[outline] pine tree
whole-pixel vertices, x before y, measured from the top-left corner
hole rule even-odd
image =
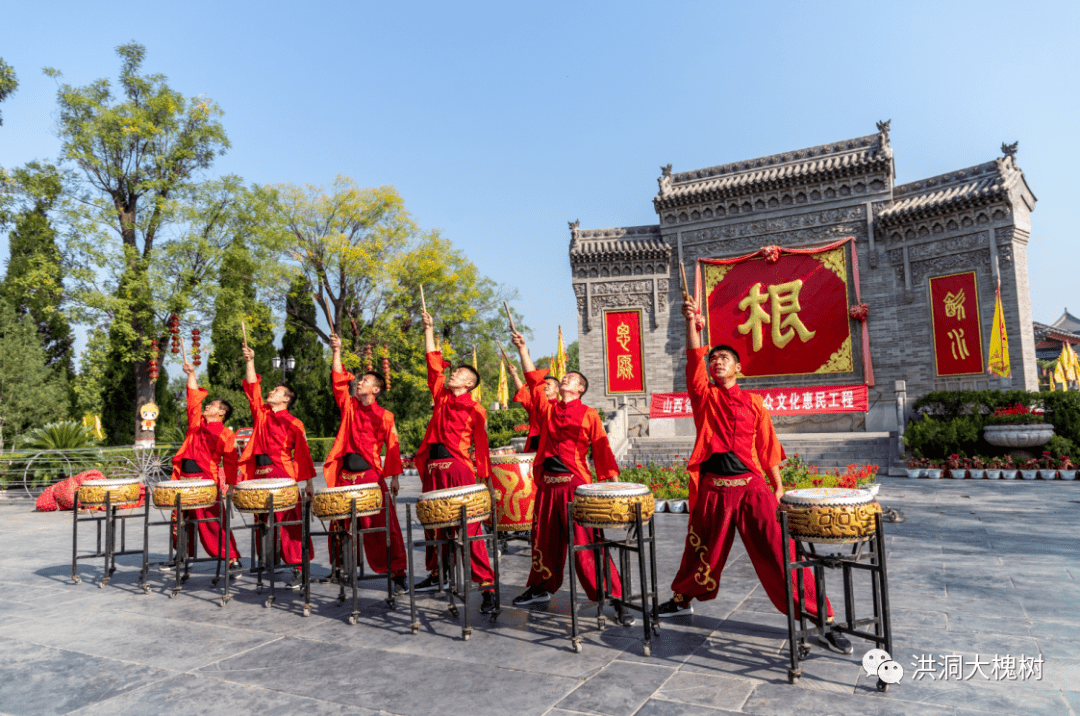
[[[30,428],[67,417],[68,409],[66,392],[63,382],[45,368],[45,354],[31,318],[19,318],[13,308],[7,301],[0,299],[0,446]]]
[[[309,437],[329,437],[335,434],[339,416],[339,412],[333,398],[330,380],[330,364],[318,335],[306,325],[287,318],[281,353],[282,358],[292,357],[295,361],[295,369],[286,375],[286,382],[297,392],[297,401],[292,411],[304,424]],[[316,311],[310,284],[302,274],[298,274],[291,285],[287,298],[287,316],[301,316],[309,323],[316,323]]]

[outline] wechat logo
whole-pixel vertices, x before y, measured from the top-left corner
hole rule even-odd
[[[884,685],[900,683],[904,675],[904,670],[901,664],[893,660],[887,651],[880,649],[872,649],[865,654],[862,659],[862,665],[865,672],[868,676],[877,677],[879,690]]]

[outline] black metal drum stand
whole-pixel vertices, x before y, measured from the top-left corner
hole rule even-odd
[[[391,512],[394,508],[394,502],[388,495],[384,502],[385,527],[357,528],[356,497],[351,499],[349,517],[335,518],[330,523],[338,528],[319,531],[306,530],[305,545],[311,537],[326,537],[334,539],[339,560],[344,560],[343,573],[345,579],[339,579],[339,594],[336,602],[341,605],[345,600],[346,581],[352,587],[352,610],[347,620],[350,625],[357,624],[360,614],[358,607],[358,581],[383,579],[379,574],[366,575],[359,557],[363,554],[361,540],[365,534],[381,533],[385,534],[386,560],[387,570],[385,576],[387,595],[385,602],[390,609],[394,609],[396,603],[391,565]],[[310,616],[312,609],[310,597],[310,567],[304,570],[303,593],[304,599],[303,616]],[[311,524],[311,501],[305,501],[304,518],[306,526]],[[340,522],[345,519],[350,519],[350,526],[347,531]],[[331,564],[332,571],[337,568]]]
[[[418,632],[420,625],[417,614],[414,584],[413,548],[431,546],[436,549],[439,575],[437,596],[446,595],[448,612],[456,619],[460,614],[455,603],[455,596],[461,601],[464,613],[462,640],[470,640],[472,632],[469,609],[469,603],[472,579],[471,552],[472,542],[484,541],[492,558],[495,600],[496,605],[490,616],[490,622],[494,623],[501,612],[500,562],[498,545],[497,518],[493,500],[489,526],[486,519],[483,524],[491,529],[476,536],[468,536],[467,506],[462,504],[459,525],[443,529],[447,531],[447,537],[443,539],[421,540],[413,541],[412,505],[406,505],[406,541],[409,573],[410,627],[413,634]],[[450,575],[449,589],[444,592],[442,586],[444,573]]]
[[[144,548],[128,550],[126,546],[126,524],[128,519],[141,517],[145,524],[149,515],[149,492],[144,496],[144,510],[142,514],[129,514],[119,513],[120,509],[129,510],[135,509],[115,507],[111,505],[111,493],[106,492],[106,499],[103,511],[99,515],[79,517],[80,507],[78,490],[75,490],[73,509],[72,558],[72,580],[76,585],[82,581],[77,572],[77,560],[103,558],[104,562],[103,578],[98,582],[99,588],[104,588],[109,582],[116,569],[116,556],[143,555],[145,550],[145,533],[144,535]],[[96,524],[96,545],[94,553],[78,555],[78,532],[80,523],[92,522]],[[120,528],[120,549],[116,550],[117,522]],[[104,550],[102,544],[104,527]]]
[[[181,495],[177,493],[174,505],[169,508],[172,512],[169,520],[150,522],[149,517],[144,521],[143,532],[142,568],[140,576],[140,583],[143,592],[148,594],[151,588],[147,581],[149,567],[174,562],[174,583],[169,596],[175,598],[190,575],[190,564],[213,561],[217,563],[212,585],[216,585],[221,576],[223,558],[228,571],[228,536],[226,532],[226,521],[220,492],[218,500],[219,512],[218,517],[192,519],[187,516],[187,510],[182,507]],[[197,530],[197,525],[205,522],[216,522],[219,526],[219,554],[225,557],[188,557],[190,532]],[[165,526],[176,527],[176,549],[169,539],[168,557],[165,562],[149,562],[149,529],[149,527]],[[148,490],[146,498],[148,515],[151,496]],[[198,548],[198,539],[194,537],[196,555]]]
[[[818,555],[813,542],[800,538],[795,541],[795,561],[790,561],[787,547],[790,538],[787,511],[780,511],[780,517],[784,560],[790,654],[789,682],[795,684],[801,675],[800,662],[811,650],[807,637],[835,632],[850,635],[873,642],[892,655],[892,637],[889,604],[885,544],[881,513],[875,514],[875,528],[869,538],[852,545],[851,555]],[[832,623],[827,623],[825,576],[825,568],[843,570],[844,621],[835,618]],[[853,570],[864,570],[871,574],[872,617],[857,618],[852,578]],[[817,596],[816,615],[807,615],[803,567],[813,569]],[[800,606],[797,627],[795,614],[792,572],[795,573]],[[877,685],[878,691],[886,691],[889,685],[879,679]],[[807,626],[808,620],[814,626]]]
[[[251,572],[257,576],[256,591],[261,594],[263,587],[263,577],[265,572],[269,583],[269,594],[263,605],[267,609],[275,603],[276,595],[274,573],[279,563],[277,557],[279,530],[290,525],[303,524],[302,552],[303,556],[301,565],[288,565],[301,568],[304,581],[310,579],[310,556],[308,548],[309,529],[306,520],[308,514],[306,501],[302,491],[299,498],[305,501],[301,520],[278,520],[276,515],[275,494],[270,495],[271,504],[268,512],[253,515],[265,514],[265,521],[254,519],[252,523],[243,525],[240,529],[247,529],[251,531]],[[226,569],[226,578],[221,604],[223,608],[231,599],[230,580]],[[226,531],[229,529],[229,516],[232,510],[232,494],[230,490],[226,505],[225,516]]]
[[[652,518],[643,521],[640,504],[635,505],[634,521],[629,524],[623,541],[606,539],[604,530],[596,529],[597,541],[581,545],[575,545],[573,505],[572,501],[567,504],[569,532],[569,556],[571,616],[571,642],[575,652],[582,653],[583,647],[578,622],[577,601],[576,553],[586,550],[596,551],[595,563],[597,586],[597,623],[600,630],[605,628],[604,606],[613,596],[610,591],[611,581],[609,556],[611,549],[619,553],[623,595],[621,599],[623,607],[642,613],[644,635],[643,654],[651,657],[651,637],[659,634],[655,528]],[[633,591],[629,556],[636,553],[642,592],[636,596]],[[644,534],[648,525],[648,537]]]

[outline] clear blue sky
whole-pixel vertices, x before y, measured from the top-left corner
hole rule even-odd
[[[1018,161],[1038,199],[1028,257],[1035,320],[1052,322],[1066,305],[1080,314],[1073,244],[1080,144],[1077,140],[1080,4],[995,2],[811,3],[636,2],[454,3],[228,3],[219,1],[145,4],[130,8],[78,2],[8,4],[0,14],[0,54],[19,74],[20,90],[1,106],[0,167],[55,157],[59,145],[53,134],[56,84],[39,70],[52,65],[73,85],[118,76],[114,46],[135,40],[148,47],[146,70],[164,73],[179,92],[209,95],[221,105],[232,148],[214,167],[216,173],[237,173],[250,182],[327,184],[342,173],[367,186],[393,184],[423,228],[441,228],[488,276],[519,289],[519,307],[536,333],[534,354],[552,352],[559,323],[570,341],[576,337],[576,315],[567,256],[569,219],[591,228],[656,223],[651,203],[661,164],[687,170],[870,134],[876,120],[890,118],[899,184],[999,157],[1001,142],[1020,140]]]

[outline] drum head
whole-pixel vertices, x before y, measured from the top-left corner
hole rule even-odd
[[[371,491],[382,492],[378,483],[364,483],[353,485],[341,485],[330,488],[324,488],[316,490],[314,494],[319,495],[335,495],[344,493],[348,494]]]
[[[235,489],[240,490],[278,490],[298,485],[295,481],[287,478],[264,478],[258,479],[246,480],[235,485]]]
[[[436,500],[467,495],[474,493],[487,491],[487,487],[479,484],[439,489],[421,493],[418,499],[421,501]]]
[[[575,495],[580,495],[585,497],[608,498],[636,496],[649,494],[650,490],[644,485],[635,483],[602,482],[578,486],[575,491]]]
[[[854,505],[863,504],[873,501],[873,496],[868,490],[845,488],[807,488],[803,489],[792,490],[785,492],[781,499],[783,503],[795,506],[831,505]]]
[[[155,486],[158,488],[165,488],[181,490],[213,486],[216,486],[216,482],[212,480],[199,478],[201,479],[185,479],[164,481]]]

